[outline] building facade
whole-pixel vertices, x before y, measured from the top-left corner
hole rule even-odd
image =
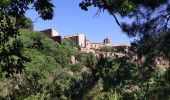
[[[77,34],[75,35],[71,35],[63,37],[66,38],[70,38],[76,45],[81,47],[84,48],[86,47],[86,36],[83,34]]]
[[[87,41],[86,36],[83,34],[74,34],[76,35],[72,35],[64,36],[64,38],[68,38],[72,40],[74,43],[75,44],[80,47],[81,52],[83,53],[83,52],[87,53],[91,53],[95,55],[97,57],[103,56],[104,57],[119,56],[123,56],[125,55],[121,52],[104,52],[100,50],[101,48],[105,47],[109,47],[117,49],[119,51],[123,50],[122,49],[126,51],[128,47],[127,45],[119,45],[111,46],[111,39],[107,37],[102,41],[104,42],[93,42]],[[52,29],[45,29],[47,30],[43,30],[39,32],[43,32],[46,36],[54,41],[55,41],[61,44],[61,37],[58,32]]]
[[[53,29],[47,29],[45,30],[39,31],[45,34],[48,38],[52,39],[52,40],[61,44],[61,37],[58,32]]]

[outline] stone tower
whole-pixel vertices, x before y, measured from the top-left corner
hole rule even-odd
[[[106,37],[103,42],[105,45],[109,46],[110,44],[110,40],[111,42],[110,38]]]

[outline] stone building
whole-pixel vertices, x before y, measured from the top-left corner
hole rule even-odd
[[[91,42],[90,43],[90,48],[93,49],[101,49],[99,48],[104,47],[104,44],[103,43]]]
[[[63,37],[66,38],[71,38],[69,39],[73,40],[74,43],[82,48],[93,49],[99,49],[105,46],[110,46],[110,39],[108,37],[104,39],[103,43],[97,42],[91,42],[86,40],[86,36],[83,34],[78,34],[74,35],[70,35]]]
[[[73,40],[74,43],[79,46],[83,48],[87,47],[86,46],[86,36],[83,34],[78,34],[74,35],[71,35],[63,37],[66,38],[71,38],[69,39]]]
[[[110,39],[109,38],[105,38],[103,42],[104,43],[96,42],[91,42],[87,41],[86,44],[86,48],[95,49],[99,50],[101,48],[106,46],[110,46]]]
[[[47,29],[45,30],[39,31],[45,34],[48,38],[52,39],[52,40],[61,44],[61,37],[58,32],[53,29]]]
[[[103,41],[104,42],[91,42],[86,40],[86,36],[83,34],[77,34],[75,35],[71,35],[63,37],[66,38],[71,38],[69,39],[73,40],[74,43],[77,44],[78,47],[79,45],[82,53],[84,52],[87,53],[91,53],[95,55],[97,57],[103,56],[104,57],[108,57],[115,56],[116,54],[112,52],[104,52],[100,51],[100,49],[106,46],[113,47],[110,45],[111,41],[107,36]]]
[[[110,38],[106,37],[103,42],[105,44],[103,45],[110,46],[110,42],[111,42]]]
[[[124,54],[116,52],[112,53],[114,52],[106,52],[100,51],[100,49],[107,46],[115,48],[119,48],[121,51],[122,47],[123,49],[127,49],[129,47],[126,45],[121,45],[111,46],[111,39],[107,37],[102,41],[104,42],[93,42],[87,41],[86,36],[83,34],[74,34],[76,35],[72,35],[64,36],[64,38],[70,38],[74,43],[75,44],[80,47],[81,52],[84,53],[82,52],[88,53],[92,53],[97,57],[103,56],[104,57],[119,56],[124,56]],[[55,41],[61,44],[61,37],[58,32],[53,29],[45,29],[47,30],[43,30],[39,32],[43,32],[46,36],[54,41]]]

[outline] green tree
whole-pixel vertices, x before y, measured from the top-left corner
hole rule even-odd
[[[26,29],[33,30],[34,25],[33,27],[33,21],[31,19],[24,16],[21,16],[21,17],[18,23],[22,23],[19,25],[19,28]]]
[[[18,74],[11,77],[10,78],[12,82],[8,84],[0,80],[0,84],[2,83],[6,84],[4,89],[2,89],[2,94],[4,98],[7,94],[3,94],[6,88],[7,92],[11,94],[6,99],[11,98],[19,100],[28,99],[41,99],[48,98],[46,99],[64,98],[68,98],[69,92],[69,88],[71,83],[71,79],[74,78],[78,78],[73,76],[68,73],[71,69],[70,59],[71,59],[72,52],[76,52],[71,49],[57,43],[46,37],[43,33],[42,33],[24,29],[20,30],[20,35],[14,40],[20,40],[20,41],[23,45],[22,54],[27,56],[31,61],[25,63],[25,67],[22,74]],[[0,90],[2,88],[0,85]]]
[[[22,25],[26,25],[22,28],[29,28],[28,27],[32,28],[28,25],[27,27],[26,22],[27,24],[26,20],[25,22],[19,20],[24,18],[23,17],[26,11],[30,9],[29,7],[31,7],[28,5],[32,5],[32,9],[33,7],[38,13],[42,19],[47,20],[52,19],[53,15],[53,10],[54,6],[51,2],[51,0],[27,0],[23,1],[13,0],[1,0],[0,3],[0,61],[1,65],[0,66],[7,76],[13,75],[13,73],[17,73],[21,72],[24,66],[24,62],[27,61],[26,58],[24,58],[21,52],[20,52],[22,48],[22,44],[14,39],[13,41],[9,41],[11,37],[12,38],[16,38],[17,34],[18,36],[18,31],[21,26]]]

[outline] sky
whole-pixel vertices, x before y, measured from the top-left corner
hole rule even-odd
[[[49,20],[45,21],[40,18],[38,18],[38,14],[33,10],[30,10],[26,12],[26,16],[30,18],[34,21],[36,21],[34,24],[34,30],[38,31],[51,28],[54,29],[59,32],[59,33],[62,37],[79,33],[85,34],[88,40],[92,42],[103,42],[103,39],[107,37],[109,37],[111,40],[111,44],[113,45],[124,44],[129,45],[131,40],[133,39],[129,39],[125,33],[124,34],[114,20],[114,18],[107,12],[101,12],[99,16],[95,16],[96,13],[98,9],[93,7],[90,7],[88,11],[81,10],[80,6],[79,8],[79,2],[80,4],[81,0],[54,0],[51,2],[53,2],[55,6],[54,13],[54,18],[51,20]],[[128,21],[128,19],[123,19],[124,21]],[[118,19],[122,20],[119,16]]]

